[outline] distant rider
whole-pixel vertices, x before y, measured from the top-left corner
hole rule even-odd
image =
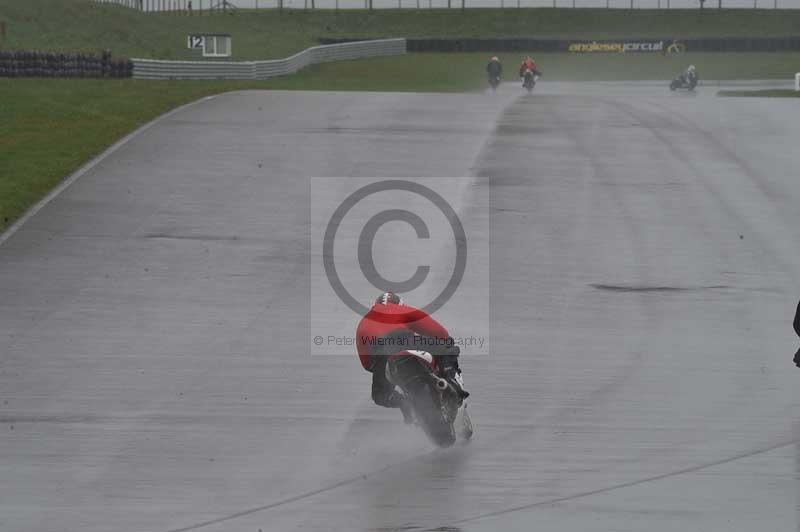
[[[699,79],[696,69],[695,65],[689,65],[686,70],[682,75],[682,79],[686,85],[695,86]]]
[[[490,80],[495,79],[500,80],[502,73],[502,66],[497,55],[490,58],[489,62],[486,67],[487,74]]]
[[[526,70],[530,70],[534,75],[541,75],[533,58],[529,56],[525,56],[520,66],[519,71],[519,77],[523,79]]]
[[[399,295],[392,292],[385,292],[378,297],[372,307],[360,322],[356,330],[358,355],[363,368],[372,373],[372,399],[378,405],[390,408],[401,408],[406,423],[412,420],[411,408],[402,392],[396,389],[386,376],[386,367],[388,359],[392,356],[407,350],[417,350],[429,352],[435,359],[440,375],[447,380],[464,399],[469,395],[458,383],[455,376],[461,372],[458,363],[459,348],[455,345],[447,330],[428,314],[421,310],[404,304]]]

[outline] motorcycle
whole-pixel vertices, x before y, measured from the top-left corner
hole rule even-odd
[[[674,79],[670,84],[670,90],[674,91],[678,89],[686,89],[692,92],[698,83],[698,76],[695,74],[681,74],[678,78]]]
[[[460,396],[454,385],[439,374],[433,357],[429,352],[409,350],[392,357],[386,367],[387,379],[401,390],[412,405],[414,420],[434,443],[442,447],[454,445],[458,435],[467,440],[473,436],[473,427],[467,412],[467,404]],[[455,384],[463,389],[463,379],[457,374]]]
[[[526,69],[523,75],[523,86],[530,94],[541,75],[541,74],[538,70],[534,70]]]

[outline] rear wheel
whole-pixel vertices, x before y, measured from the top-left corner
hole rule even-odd
[[[460,423],[458,423],[459,429],[459,435],[467,440],[471,439],[474,433],[474,429],[471,420],[467,411],[467,405],[468,404],[464,403],[460,411]],[[458,420],[458,416],[456,419]]]
[[[526,76],[524,85],[528,93],[531,93],[535,85],[535,82],[532,76]]]
[[[415,417],[425,433],[438,445],[444,447],[452,445],[456,439],[455,429],[447,415],[446,408],[441,399],[441,394],[436,388],[434,379],[429,369],[415,358],[410,356],[397,359],[391,361],[392,380],[400,387],[410,400],[413,406]]]
[[[447,447],[455,444],[456,436],[454,428],[447,418],[444,408],[440,400],[440,393],[432,385],[420,383],[419,387],[411,392],[411,398],[417,418],[424,431],[434,443],[442,447]]]

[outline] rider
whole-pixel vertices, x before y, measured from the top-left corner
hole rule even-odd
[[[502,72],[502,66],[497,56],[492,56],[489,61],[486,68],[487,73],[490,79],[500,79]]]
[[[411,409],[405,397],[386,377],[386,365],[389,356],[408,350],[424,350],[434,356],[439,372],[464,399],[469,395],[460,385],[455,377],[461,371],[458,365],[459,348],[455,345],[447,330],[433,318],[422,310],[406,305],[397,293],[385,292],[378,297],[372,307],[360,322],[356,330],[358,355],[364,369],[372,373],[372,399],[378,405],[390,408],[401,408],[405,420],[410,423],[412,419]]]
[[[793,322],[793,326],[795,331],[798,336],[800,336],[800,304],[799,302],[797,308]],[[796,366],[800,367],[800,350],[799,348],[795,355],[793,360]]]
[[[696,84],[698,77],[696,70],[696,67],[693,65],[689,65],[685,71],[682,76],[686,84],[690,84],[693,80]]]
[[[535,62],[531,56],[525,56],[520,66],[519,71],[519,77],[522,78],[526,70],[530,70],[532,73],[536,74],[538,73]]]

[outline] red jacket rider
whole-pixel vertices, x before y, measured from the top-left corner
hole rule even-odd
[[[523,77],[526,70],[531,70],[531,72],[536,73],[536,64],[532,57],[526,56],[523,60],[520,66],[519,73],[519,77]]]
[[[377,298],[376,302],[360,322],[356,331],[356,344],[359,358],[363,368],[373,374],[372,387],[372,399],[378,405],[391,408],[401,408],[408,421],[410,412],[405,403],[405,398],[386,377],[386,364],[389,356],[407,350],[416,350],[433,351],[439,370],[446,376],[447,371],[459,372],[457,361],[458,350],[455,346],[455,354],[445,354],[439,355],[428,345],[452,346],[452,340],[444,327],[424,311],[405,305],[400,297],[392,292],[386,292]]]

